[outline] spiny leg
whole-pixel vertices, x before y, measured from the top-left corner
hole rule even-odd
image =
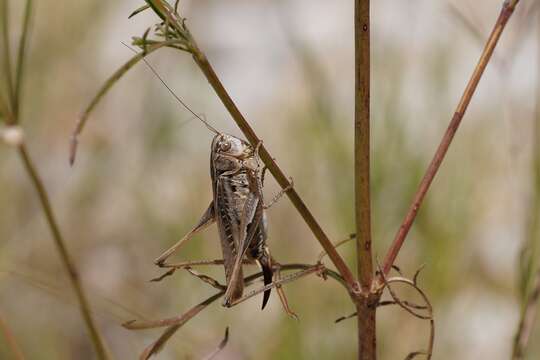
[[[196,226],[174,245],[167,250],[158,257],[154,262],[157,265],[161,267],[166,267],[164,261],[169,257],[177,250],[189,240],[197,233],[203,230],[215,222],[214,205],[212,201],[207,209],[201,218]]]
[[[178,270],[183,269],[190,268],[194,266],[205,266],[224,265],[224,259],[216,259],[214,260],[198,260],[188,261],[177,263],[171,264],[165,263],[160,266],[163,268],[167,268],[171,270],[169,270],[158,277],[152,279],[149,281],[156,282],[160,281],[165,278],[174,274]],[[249,265],[254,265],[254,261],[248,259],[244,259],[242,264]]]
[[[286,295],[281,284],[277,285],[276,286],[276,290],[278,294],[281,303],[286,314],[296,320],[300,320],[298,316],[295,312],[290,309]],[[271,261],[276,264],[275,270],[274,272],[276,280],[278,283],[281,279],[281,268],[279,264],[272,259]]]

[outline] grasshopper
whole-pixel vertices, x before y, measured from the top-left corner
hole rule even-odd
[[[265,286],[271,284],[273,279],[272,260],[266,243],[267,237],[267,223],[262,189],[264,169],[261,168],[258,153],[258,146],[254,147],[245,141],[234,136],[217,132],[211,146],[210,166],[213,194],[213,200],[195,227],[178,242],[156,259],[155,263],[159,266],[167,267],[165,260],[194,235],[215,222],[217,223],[222,250],[227,284],[223,305],[229,307],[242,296],[244,287],[242,265],[244,260],[257,262],[262,269]],[[270,290],[264,291],[262,309],[267,304],[270,294]]]
[[[178,97],[150,64],[143,58],[144,62],[178,102],[215,134],[211,147],[210,166],[213,194],[213,199],[195,227],[175,244],[159,256],[154,262],[161,267],[179,268],[183,266],[170,265],[164,262],[186,242],[199,232],[216,222],[218,226],[222,250],[227,285],[223,305],[227,307],[233,306],[242,296],[244,288],[244,281],[242,265],[246,262],[250,263],[255,262],[262,268],[265,286],[273,283],[273,260],[266,244],[267,236],[267,222],[265,210],[274,204],[287,191],[293,186],[291,181],[291,185],[277,194],[267,206],[263,201],[263,185],[266,168],[261,167],[261,162],[258,152],[261,142],[254,147],[249,143],[234,136],[219,132],[204,119],[193,111]],[[286,298],[280,286],[276,286],[281,301],[288,315],[295,317],[297,316],[289,309]],[[266,306],[271,292],[270,288],[264,291],[262,309]],[[201,262],[189,262],[190,265],[210,263],[202,260]]]

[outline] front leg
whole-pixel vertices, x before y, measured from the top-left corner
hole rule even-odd
[[[167,250],[158,257],[154,262],[157,265],[161,267],[165,267],[165,260],[168,258],[177,250],[197,233],[205,229],[216,221],[214,209],[214,205],[213,200],[201,218],[196,226],[174,245]]]

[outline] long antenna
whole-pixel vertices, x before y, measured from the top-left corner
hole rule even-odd
[[[152,65],[148,62],[143,55],[142,59],[146,65],[172,95],[179,103],[195,117],[201,121],[208,129],[216,134],[221,134],[213,127],[205,120],[191,109],[179,96],[177,96],[171,88],[159,74]],[[138,54],[138,52],[134,49],[125,43],[123,41],[122,44],[135,53]]]

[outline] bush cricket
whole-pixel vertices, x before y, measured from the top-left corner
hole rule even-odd
[[[204,119],[189,108],[172,90],[150,64],[143,58],[144,62],[167,89],[189,112],[215,134],[211,147],[210,166],[213,194],[213,199],[196,226],[174,245],[159,256],[155,261],[157,266],[177,268],[182,267],[165,263],[168,258],[193,236],[215,222],[217,223],[221,245],[227,285],[223,305],[227,307],[233,306],[243,296],[244,282],[242,265],[246,262],[251,263],[255,262],[262,268],[265,287],[273,282],[273,260],[266,244],[267,236],[267,223],[265,210],[275,203],[288,189],[281,190],[267,206],[263,201],[263,182],[266,168],[262,167],[258,152],[261,143],[254,147],[250,143],[231,135],[219,132]],[[297,317],[289,308],[284,293],[279,285],[277,289],[286,312],[291,316]],[[262,306],[263,310],[269,299],[271,289],[264,291]],[[189,265],[203,264],[208,262],[188,262]]]

